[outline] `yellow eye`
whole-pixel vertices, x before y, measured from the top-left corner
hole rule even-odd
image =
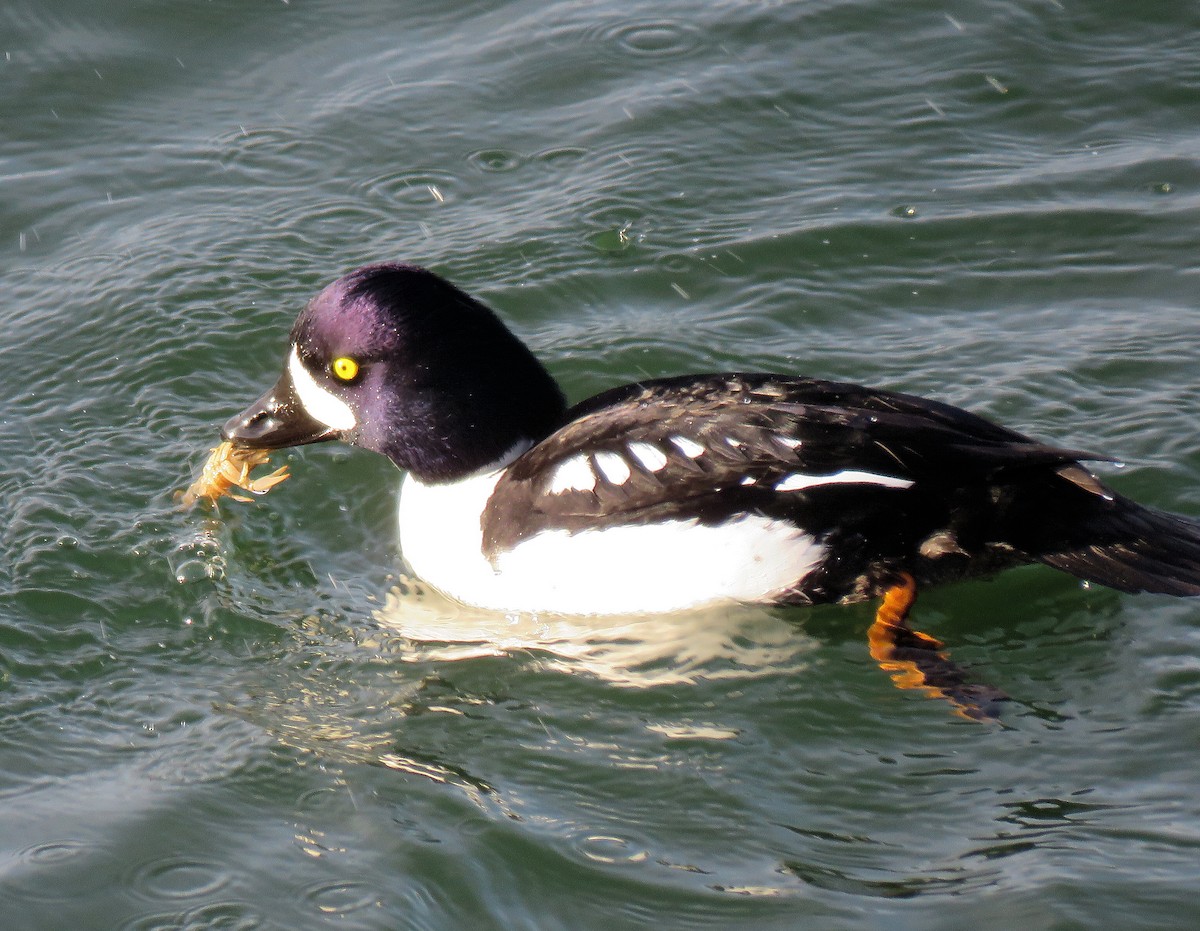
[[[359,371],[359,365],[354,359],[342,356],[335,359],[332,363],[331,369],[334,375],[339,379],[345,381],[351,381],[356,377]]]

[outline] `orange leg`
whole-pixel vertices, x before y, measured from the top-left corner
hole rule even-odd
[[[964,671],[950,659],[941,642],[911,627],[907,618],[916,599],[916,583],[911,575],[903,573],[895,584],[886,591],[867,636],[871,655],[883,669],[891,674],[893,681],[899,689],[922,689],[931,697],[945,698],[954,705],[958,714],[975,720],[996,718],[994,703],[1008,699],[1003,692],[986,685],[967,683]]]

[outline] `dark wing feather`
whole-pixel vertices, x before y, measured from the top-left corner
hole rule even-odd
[[[689,375],[625,386],[588,399],[568,412],[566,425],[517,459],[502,476],[483,519],[485,550],[490,557],[543,530],[557,528],[569,530],[667,519],[686,514],[714,523],[744,511],[772,514],[810,495],[781,495],[773,486],[791,474],[828,475],[847,470],[869,472],[933,487],[957,487],[1001,480],[1004,473],[1036,466],[1061,466],[1100,456],[1047,446],[957,408],[911,396],[840,383],[765,374]],[[594,479],[590,487],[553,490],[558,467],[579,459]],[[612,482],[596,457],[615,453],[626,466]],[[852,486],[868,495],[882,491],[870,486]],[[1081,467],[1077,471],[1103,487]]]

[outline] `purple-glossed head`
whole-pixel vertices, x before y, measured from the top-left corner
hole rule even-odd
[[[223,426],[223,436],[238,445],[273,449],[337,439],[381,453],[425,481],[446,481],[468,474],[498,460],[520,442],[538,442],[559,425],[566,406],[561,391],[540,363],[489,309],[428,270],[403,264],[380,264],[361,268],[331,283],[310,302],[294,324],[283,375],[271,390]]]

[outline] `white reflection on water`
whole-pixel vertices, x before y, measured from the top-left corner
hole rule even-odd
[[[777,611],[741,606],[664,616],[587,617],[505,614],[465,607],[404,578],[384,598],[366,625],[347,625],[344,612],[308,614],[296,628],[301,644],[282,665],[253,669],[253,685],[238,693],[226,707],[270,733],[274,740],[332,766],[369,764],[462,792],[475,807],[508,821],[534,816],[519,773],[569,771],[564,784],[572,806],[579,786],[615,769],[657,773],[668,759],[679,765],[694,758],[698,741],[711,746],[738,742],[744,721],[717,711],[706,688],[716,682],[720,696],[741,692],[743,683],[798,676],[806,670],[817,642]],[[607,692],[610,686],[641,691],[632,709]],[[588,720],[598,701],[607,709],[594,721]]]
[[[489,612],[461,605],[422,585],[405,579],[386,595],[384,605],[372,613],[379,625],[408,639],[411,647],[404,658],[414,661],[452,661],[526,651],[544,655],[546,667],[570,674],[587,673],[619,686],[642,688],[691,683],[701,680],[731,680],[801,672],[816,641],[770,611],[759,607],[736,605],[675,614],[589,617]]]

